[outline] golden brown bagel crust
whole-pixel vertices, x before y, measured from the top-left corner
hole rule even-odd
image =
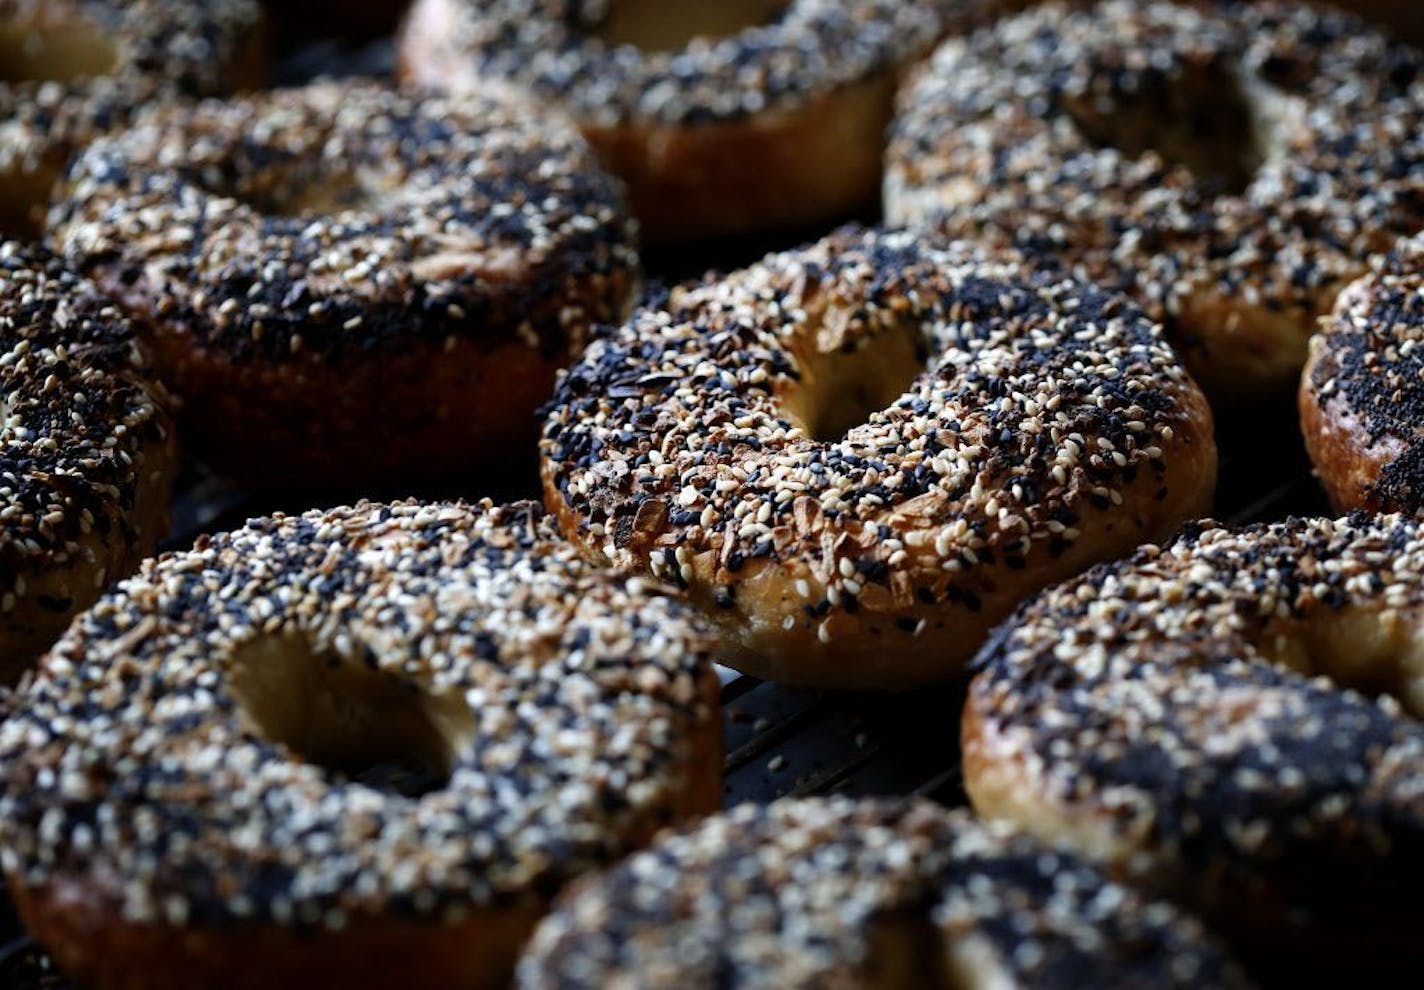
[[[1376,266],[1376,271],[1352,284],[1341,295],[1334,312],[1311,342],[1310,358],[1300,384],[1299,399],[1303,435],[1318,476],[1336,509],[1418,513],[1424,504],[1424,348],[1424,237],[1406,240]]]
[[[126,123],[140,106],[167,97],[213,95],[261,86],[267,79],[262,13],[255,0],[0,0],[0,59],[6,63],[5,81],[0,82],[0,234],[31,237],[38,233],[52,188],[69,158],[95,138]]]
[[[13,704],[0,734],[0,831],[5,871],[25,923],[70,974],[94,986],[294,985],[317,971],[351,986],[505,986],[520,945],[556,891],[568,880],[648,842],[657,830],[718,808],[721,799],[718,682],[708,660],[712,641],[686,605],[645,579],[624,580],[589,567],[529,502],[502,507],[404,502],[260,519],[148,565],[75,622]]]
[[[549,397],[556,370],[581,349],[589,324],[621,318],[636,278],[637,255],[618,189],[571,125],[537,115],[524,98],[493,86],[464,100],[415,100],[376,86],[321,85],[238,100],[156,110],[123,136],[96,144],[77,164],[49,218],[52,233],[71,259],[120,300],[148,334],[159,372],[184,401],[185,432],[196,452],[248,481],[328,485],[468,472],[534,443],[537,406]]]
[[[14,903],[32,938],[49,948],[57,966],[80,985],[108,990],[180,990],[200,986],[221,986],[241,990],[264,990],[273,986],[414,987],[459,987],[474,990],[497,990],[508,985],[508,975],[517,962],[519,950],[542,914],[533,905],[471,911],[461,922],[437,927],[397,920],[363,920],[321,940],[291,929],[253,928],[185,931],[124,921],[114,907],[97,901],[93,879],[57,881],[40,889],[14,888]]]
[[[0,683],[12,683],[54,640],[74,616],[156,550],[167,529],[170,496],[177,465],[176,445],[165,392],[149,380],[130,325],[94,286],[65,269],[59,261],[38,246],[0,242]]]
[[[1161,323],[1208,394],[1231,402],[1260,402],[1294,390],[1310,336],[1342,287],[1362,272],[1368,258],[1424,224],[1424,56],[1343,13],[1300,2],[1189,4],[1111,0],[1095,5],[1047,3],[942,46],[902,94],[888,154],[884,204],[890,222],[931,224],[948,236],[1006,244],[1060,257],[1087,279],[1128,290]]]
[[[756,675],[803,685],[894,689],[955,677],[994,623],[1032,592],[1205,512],[1215,485],[1216,455],[1207,403],[1154,327],[1128,300],[1010,260],[988,261],[961,245],[942,250],[912,234],[851,230],[801,250],[778,255],[728,278],[676,290],[603,338],[562,379],[544,427],[542,468],[546,503],[568,535],[596,559],[677,582],[722,630],[727,662]],[[868,421],[843,422],[859,392],[866,392]]]
[[[990,641],[978,658],[962,725],[965,784],[975,808],[1199,907],[1244,951],[1262,960],[1386,967],[1410,957],[1424,906],[1415,878],[1424,860],[1424,731],[1417,722],[1424,700],[1424,531],[1407,517],[1357,515],[1341,520],[1303,519],[1233,531],[1202,523],[1165,547],[1145,546],[1129,559],[1098,567],[1029,601]]]
[[[1246,985],[1242,975],[1196,921],[1104,878],[1097,870],[1004,828],[921,801],[860,801],[832,798],[743,805],[662,840],[607,872],[577,881],[541,925],[517,971],[520,990],[584,990],[591,987],[637,987],[641,990],[739,990],[783,988],[1067,987],[1232,987]]]
[[[878,195],[884,134],[891,119],[894,88],[903,68],[951,27],[963,28],[989,7],[983,0],[932,0],[910,4],[883,0],[752,0],[743,4],[753,25],[725,39],[674,40],[675,51],[650,51],[596,37],[606,21],[666,19],[679,2],[664,0],[637,5],[630,14],[569,0],[416,0],[400,41],[400,75],[421,90],[477,91],[491,79],[519,82],[573,115],[608,167],[628,183],[632,208],[647,241],[678,241],[829,223],[870,207]]]

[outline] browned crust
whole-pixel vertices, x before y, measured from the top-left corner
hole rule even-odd
[[[691,732],[683,774],[685,785],[674,800],[674,821],[680,824],[717,812],[723,807],[723,734],[720,703],[720,680],[710,667],[700,687],[704,714],[702,720]],[[654,838],[651,834],[639,839],[638,845],[646,844]]]
[[[254,484],[344,484],[397,475],[404,481],[476,471],[519,444],[532,445],[538,433],[533,410],[550,396],[560,361],[550,359],[524,344],[506,342],[485,344],[462,340],[450,349],[424,342],[330,363],[314,356],[277,365],[265,363],[238,364],[169,329],[156,329],[151,338],[160,375],[183,398],[180,417],[194,451],[222,472]]]
[[[42,235],[45,215],[54,187],[59,178],[67,157],[63,149],[56,149],[29,169],[19,165],[0,172],[0,232],[6,236],[37,240]]]
[[[849,218],[876,206],[880,191],[884,137],[891,121],[898,71],[887,70],[797,105],[738,119],[675,124],[636,121],[609,126],[579,121],[584,134],[607,168],[626,183],[632,210],[648,243],[672,243],[807,226]],[[398,76],[414,88],[449,89],[450,58],[441,50],[446,28],[432,5],[418,4],[404,23],[398,53]]]
[[[1082,813],[1055,799],[1043,781],[1038,779],[1028,766],[1029,755],[1012,741],[991,731],[986,702],[972,690],[961,713],[960,744],[964,789],[975,812],[984,818],[1013,822],[1029,834],[1049,844],[1068,847],[1123,876],[1129,871],[1131,858],[1137,847],[1131,837],[1114,833],[1110,817]]]
[[[1183,297],[1175,321],[1177,335],[1185,339],[1179,347],[1182,360],[1201,387],[1219,403],[1241,407],[1259,404],[1263,395],[1287,397],[1297,381],[1311,337],[1321,317],[1330,311],[1339,292],[1351,280],[1343,279],[1322,287],[1312,309],[1274,308],[1233,295],[1225,295],[1213,287],[1200,287]]]
[[[506,986],[520,949],[544,911],[532,904],[474,911],[459,924],[420,924],[389,919],[356,921],[341,932],[312,935],[275,927],[248,927],[219,930],[179,929],[123,921],[95,895],[88,883],[58,881],[38,890],[11,884],[12,897],[28,932],[50,950],[59,968],[82,985],[109,990],[160,990],[210,986],[257,989],[278,986],[309,986],[441,988],[466,987],[476,990]]]
[[[269,14],[264,6],[262,17],[235,53],[224,74],[225,84],[231,91],[239,93],[257,91],[266,87],[271,80],[271,39],[273,33]]]
[[[539,348],[508,333],[454,337],[443,341],[395,339],[366,353],[358,350],[334,357],[302,352],[278,362],[256,358],[241,362],[202,344],[183,325],[155,318],[142,285],[129,285],[107,265],[91,273],[94,281],[120,301],[143,337],[159,377],[179,399],[184,438],[194,452],[221,471],[251,484],[336,486],[395,476],[401,483],[478,472],[524,446],[533,449],[538,433],[537,408],[551,396],[557,373],[583,344],[581,327],[564,347]],[[542,310],[571,306],[597,313],[606,299],[627,294],[628,288],[599,276],[582,279]],[[523,311],[528,320],[558,320],[558,312]]]
[[[851,216],[875,204],[880,185],[882,137],[891,119],[895,76],[885,71],[864,82],[822,96],[795,109],[762,114],[743,121],[723,121],[682,125],[628,124],[609,128],[586,125],[583,131],[608,168],[628,184],[632,210],[649,242],[664,243],[810,225]]]

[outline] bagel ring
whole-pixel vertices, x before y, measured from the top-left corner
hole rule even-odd
[[[894,88],[901,72],[951,26],[968,22],[981,0],[721,0],[714,4],[685,0],[416,0],[400,41],[400,74],[418,89],[477,92],[492,80],[522,84],[573,116],[610,169],[628,183],[632,210],[649,242],[685,241],[827,224],[848,218],[876,202],[885,132],[891,117]]]
[[[963,720],[964,783],[977,811],[1001,818],[1199,908],[1241,953],[1276,966],[1287,960],[1354,971],[1415,958],[1424,902],[1417,881],[1424,859],[1424,671],[1424,530],[1406,517],[1360,515],[1338,520],[1298,519],[1234,531],[1203,523],[1164,547],[1146,546],[1126,560],[1093,569],[1029,602],[980,653]]]
[[[1286,394],[1296,385],[1310,335],[1343,286],[1363,272],[1365,259],[1424,226],[1424,54],[1327,7],[1291,2],[1192,4],[1106,0],[1089,6],[1049,2],[941,47],[902,96],[888,155],[884,202],[890,222],[933,225],[943,236],[1016,245],[1027,253],[1058,257],[1089,281],[1128,291],[1165,327],[1195,377],[1213,398],[1240,403]]]
[[[726,661],[749,673],[785,682],[845,688],[903,688],[956,676],[991,627],[1028,594],[1148,539],[1164,537],[1208,506],[1215,482],[1216,454],[1207,404],[1153,324],[1130,302],[1055,273],[977,256],[963,245],[940,249],[914,233],[846,230],[808,248],[773,256],[728,278],[675,290],[599,340],[561,380],[545,424],[542,451],[545,500],[567,535],[593,557],[632,572],[648,572],[686,588],[721,630]]]
[[[606,873],[578,883],[542,923],[518,969],[520,990],[570,990],[587,987],[638,987],[647,990],[848,987],[1218,987],[1245,986],[1244,978],[1197,922],[1105,879],[1093,868],[994,826],[924,802],[839,800],[783,800],[768,806],[744,805],[663,840]]]
[[[583,563],[528,502],[503,507],[403,502],[266,518],[151,562],[75,622],[15,701],[0,731],[0,855],[22,921],[68,975],[87,986],[507,987],[519,947],[560,886],[582,871],[610,863],[666,826],[720,805],[720,732],[709,638],[684,605],[647,581],[618,579]]]
[[[322,84],[241,99],[156,109],[123,135],[96,143],[77,161],[49,218],[50,233],[69,258],[136,316],[163,380],[184,400],[183,423],[190,444],[226,472],[255,484],[340,485],[468,473],[516,454],[538,437],[535,410],[551,393],[556,371],[582,348],[589,325],[623,317],[637,278],[637,252],[618,189],[571,125],[536,112],[524,96],[495,86],[462,100],[415,100],[377,85]]]

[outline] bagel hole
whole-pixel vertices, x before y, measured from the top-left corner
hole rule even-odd
[[[266,167],[207,173],[198,177],[198,184],[211,194],[239,201],[265,216],[277,218],[298,218],[370,211],[376,206],[382,195],[355,170],[340,163],[330,163],[318,159],[310,161],[294,161]]]
[[[1348,608],[1304,620],[1273,625],[1256,647],[1265,658],[1306,676],[1326,676],[1337,685],[1372,697],[1391,696],[1414,718],[1424,720],[1424,616],[1397,611]]]
[[[295,758],[323,769],[334,779],[414,798],[447,786],[460,749],[473,730],[473,717],[461,696],[434,694],[367,661],[349,659],[316,648],[302,637],[263,637],[244,645],[233,656],[230,684],[242,712],[262,737],[289,750]]]
[[[103,76],[114,71],[118,61],[118,53],[109,29],[71,3],[36,4],[33,14],[0,22],[0,82],[11,83],[42,81],[62,82]]]
[[[1100,148],[1115,148],[1134,158],[1152,151],[1167,164],[1184,167],[1211,190],[1221,194],[1239,194],[1246,189],[1265,160],[1271,124],[1259,98],[1253,98],[1239,74],[1217,63],[1187,66],[1180,74],[1147,73],[1134,79],[1138,85],[1126,92],[1085,94],[1069,100],[1067,109],[1078,129],[1089,142]]]
[[[922,335],[907,325],[880,333],[863,340],[858,346],[818,350],[797,360],[799,379],[781,392],[782,411],[816,441],[836,441],[901,399],[927,367],[928,355]]]
[[[679,51],[696,39],[715,39],[733,36],[746,29],[775,22],[789,4],[787,0],[721,0],[717,2],[678,2],[674,0],[609,0],[602,4],[587,4],[586,18],[593,35],[611,46],[629,45],[649,53]]]

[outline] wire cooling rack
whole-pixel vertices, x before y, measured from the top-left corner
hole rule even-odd
[[[951,806],[964,804],[958,749],[958,715],[963,699],[963,684],[904,695],[843,694],[791,689],[725,670],[722,690],[726,804],[837,792],[857,796],[917,794]],[[1310,470],[1290,403],[1283,409],[1229,415],[1217,423],[1221,465],[1216,518],[1233,525],[1329,511]],[[345,503],[361,497],[492,498],[498,501],[539,497],[533,458],[499,466],[492,474],[444,483],[439,488],[327,493],[243,491],[194,467],[187,469],[174,510],[168,549],[188,547],[197,535],[233,528],[251,517],[277,511],[296,512]],[[815,238],[821,231],[800,231],[769,241],[720,243],[649,255],[644,260],[652,278],[671,283],[711,268],[727,270],[755,260],[768,250]],[[352,48],[333,41],[303,46],[285,57],[277,68],[278,83],[295,84],[320,75],[387,74],[392,63],[389,42]],[[29,990],[65,990],[68,986],[41,949],[26,936],[7,901],[0,895],[0,986]]]

